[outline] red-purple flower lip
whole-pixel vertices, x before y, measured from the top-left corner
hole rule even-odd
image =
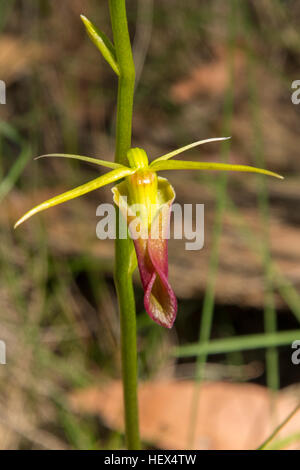
[[[157,198],[157,205],[156,209],[150,218],[146,217],[140,217],[133,213],[128,188],[127,182],[123,182],[117,185],[113,188],[114,200],[119,207],[126,220],[133,239],[137,258],[140,275],[144,291],[144,305],[147,312],[152,319],[160,325],[168,328],[172,327],[176,317],[177,309],[177,301],[168,279],[168,245],[167,236],[169,227],[171,206],[175,196],[174,190],[167,180],[163,178],[157,178],[156,194]],[[143,236],[135,237],[130,228],[134,219],[139,221],[134,226],[140,225],[140,232]],[[138,178],[138,184],[142,194],[145,190],[141,186],[141,180]],[[146,181],[150,182],[148,176]]]

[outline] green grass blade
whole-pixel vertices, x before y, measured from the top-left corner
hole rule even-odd
[[[300,329],[296,330],[292,330],[267,334],[263,333],[261,334],[249,335],[212,340],[202,344],[195,343],[182,346],[175,348],[172,354],[177,357],[185,357],[200,356],[204,354],[224,354],[232,352],[239,351],[258,349],[288,345],[293,343],[296,339],[300,339]]]
[[[18,144],[22,144],[22,139],[20,135],[15,128],[6,122],[4,121],[0,121],[0,135],[1,135],[10,140]]]
[[[271,259],[270,262],[270,269],[273,280],[279,292],[300,324],[300,296],[297,290],[281,271],[276,262]],[[236,216],[234,220],[238,225],[238,229],[244,239],[245,238],[249,246],[257,257],[263,259],[264,255],[264,250],[263,243],[257,235],[251,228],[241,212],[232,200],[228,196],[227,201],[229,210]]]
[[[31,147],[25,147],[21,152],[17,160],[12,167],[5,178],[1,181],[0,186],[0,203],[4,199],[11,190],[21,174],[27,163],[30,157],[31,153]]]
[[[264,285],[264,328],[266,333],[274,333],[277,329],[277,323],[276,310],[274,298],[274,289],[271,268],[270,238],[269,229],[269,200],[267,184],[265,179],[260,178],[258,182],[258,204],[262,229],[263,229],[263,245]],[[247,72],[249,96],[250,113],[253,131],[253,137],[254,141],[253,150],[254,164],[260,166],[265,166],[264,150],[262,132],[262,125],[260,113],[260,105],[257,88],[256,63],[256,56],[248,51],[247,56]],[[278,390],[280,385],[279,361],[277,348],[268,348],[266,352],[266,364],[267,386],[272,390]],[[245,35],[252,38],[253,28],[248,7],[249,6],[244,3],[241,7],[243,18]]]
[[[216,199],[216,214],[214,220],[212,246],[210,256],[207,283],[205,291],[199,333],[198,346],[208,343],[210,338],[213,322],[215,299],[215,289],[219,263],[220,242],[223,226],[223,220],[227,197],[227,182],[228,180],[226,172],[218,177],[217,183],[215,187],[217,196]],[[235,5],[232,1],[229,8],[228,21],[229,30],[228,39],[229,52],[227,65],[228,81],[228,86],[225,98],[224,106],[223,129],[224,133],[230,133],[233,113],[234,93],[233,95],[234,85],[233,60],[235,29],[235,14],[234,16]],[[188,434],[188,444],[190,448],[194,447],[196,432],[196,425],[199,406],[200,395],[204,369],[207,359],[207,355],[205,351],[197,357],[195,376],[195,385],[192,398],[190,410],[190,424]],[[221,148],[223,161],[227,162],[230,148],[228,142],[224,142]],[[179,163],[175,161],[171,162],[158,162],[162,164]]]
[[[274,431],[261,445],[257,450],[265,450],[268,445],[276,436],[283,428],[295,415],[300,409],[300,402],[296,407],[287,417]]]
[[[265,447],[265,450],[282,450],[286,447],[292,444],[300,442],[300,432],[295,432],[286,437],[285,437],[274,442],[270,445],[267,444],[267,447]]]

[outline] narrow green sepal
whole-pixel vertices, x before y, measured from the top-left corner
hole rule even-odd
[[[36,214],[49,208],[70,200],[74,199],[113,182],[115,182],[129,175],[133,174],[135,170],[130,168],[122,167],[113,170],[91,181],[73,189],[52,198],[36,206],[30,210],[16,222],[14,228],[16,228],[31,217]]]
[[[131,168],[147,168],[148,166],[148,158],[146,153],[143,149],[139,148],[131,148],[127,153],[127,158],[129,162]]]
[[[87,19],[84,15],[80,15],[81,19],[86,27],[86,30],[90,38],[95,45],[102,54],[104,58],[109,64],[118,76],[120,75],[120,70],[118,65],[114,46],[106,35],[93,25],[90,20]]]
[[[232,137],[221,137],[219,138],[211,138],[198,141],[194,142],[193,143],[180,148],[173,151],[169,153],[157,158],[153,161],[151,162],[150,167],[159,162],[167,160],[184,152],[191,149],[203,144],[208,143],[227,140],[231,138]]]
[[[280,179],[284,179],[284,177],[274,172],[267,170],[246,165],[225,164],[221,163],[207,162],[202,162],[188,161],[176,160],[174,161],[160,161],[154,162],[150,166],[151,170],[157,172],[157,171],[172,170],[205,170],[228,171],[232,171],[253,173],[257,173],[272,176]]]
[[[33,159],[36,160],[48,157],[57,157],[73,159],[86,162],[95,164],[101,166],[114,169],[121,168],[129,168],[117,163],[90,157],[86,156],[77,155],[71,154],[62,154],[58,153],[56,154],[47,154],[36,157]]]

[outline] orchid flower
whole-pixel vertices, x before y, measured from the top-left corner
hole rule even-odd
[[[53,154],[45,155],[41,157],[62,157],[80,160],[112,169],[113,170],[91,181],[76,188],[54,197],[38,205],[29,211],[16,222],[15,228],[35,214],[56,205],[75,198],[111,183],[123,180],[112,188],[114,202],[119,208],[127,223],[129,233],[134,243],[140,275],[144,291],[144,305],[147,312],[153,320],[164,327],[171,328],[175,320],[177,311],[177,303],[175,295],[168,281],[168,256],[166,231],[168,231],[171,207],[175,197],[175,191],[166,178],[158,177],[157,172],[165,170],[210,170],[235,171],[259,173],[280,178],[283,177],[270,171],[250,166],[218,163],[187,161],[180,160],[170,161],[171,158],[185,151],[208,142],[225,140],[230,137],[223,137],[198,141],[157,158],[149,164],[147,154],[143,149],[137,148],[130,149],[127,154],[129,166],[84,156],[64,154]],[[132,223],[139,235],[133,237]],[[134,210],[135,206],[145,208],[137,212]]]

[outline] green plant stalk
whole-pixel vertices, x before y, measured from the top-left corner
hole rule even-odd
[[[135,298],[133,289],[131,264],[133,247],[130,239],[117,239],[115,246],[115,284],[118,296],[120,315],[121,337],[122,372],[125,419],[125,431],[127,447],[130,451],[140,449],[137,390],[137,355]],[[132,120],[135,77],[135,71],[128,29],[125,0],[109,0],[110,13],[117,60],[120,70],[118,90],[115,161],[122,164],[128,164],[126,155],[131,146]]]

